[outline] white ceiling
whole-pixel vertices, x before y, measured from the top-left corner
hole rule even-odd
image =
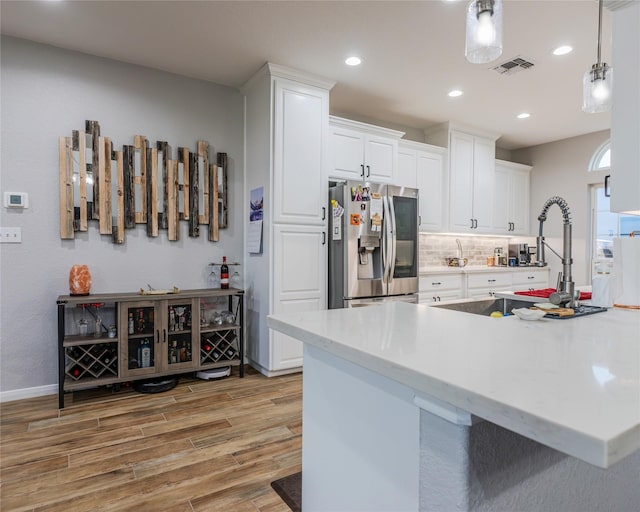
[[[331,93],[331,112],[361,120],[377,120],[420,130],[444,121],[460,122],[501,134],[498,145],[506,149],[516,149],[610,128],[610,114],[586,114],[581,111],[582,76],[596,61],[598,6],[597,0],[504,0],[504,54],[496,62],[485,65],[469,64],[464,57],[466,0],[458,1],[200,1],[0,1],[1,33],[73,50],[163,70],[238,88],[267,61],[320,75],[338,82]],[[534,67],[505,77],[490,69],[519,55],[535,63]],[[602,59],[611,64],[610,11],[604,9]],[[575,47],[571,54],[555,58],[550,52],[562,43]],[[342,62],[351,53],[360,55],[364,64],[353,69]],[[450,99],[446,93],[456,87],[466,92],[460,98]],[[518,120],[515,115],[524,111],[532,113],[530,119]]]

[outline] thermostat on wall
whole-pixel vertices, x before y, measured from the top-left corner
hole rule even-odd
[[[8,208],[28,208],[28,194],[21,192],[4,192],[4,206]]]

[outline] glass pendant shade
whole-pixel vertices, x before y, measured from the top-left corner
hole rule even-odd
[[[600,64],[594,64],[591,69],[584,74],[583,83],[583,103],[582,110],[587,113],[595,113],[607,111],[611,109],[613,81],[613,69],[605,63]]]
[[[466,39],[465,54],[468,62],[481,64],[490,62],[498,58],[502,53],[502,0],[472,0],[468,6],[466,21]]]

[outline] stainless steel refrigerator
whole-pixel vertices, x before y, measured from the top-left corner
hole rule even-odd
[[[329,194],[330,229],[329,244],[328,292],[330,309],[372,305],[383,301],[396,300],[418,303],[418,189],[357,181],[348,181],[330,187]]]

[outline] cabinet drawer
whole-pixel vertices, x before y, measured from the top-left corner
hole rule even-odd
[[[467,284],[468,288],[485,288],[489,287],[494,288],[500,286],[511,286],[512,282],[512,278],[511,273],[505,272],[492,272],[490,273],[486,273],[468,274],[467,279]]]
[[[435,275],[421,276],[419,279],[419,292],[429,292],[441,290],[451,290],[460,289],[462,292],[463,281],[462,283],[463,274],[433,274]]]
[[[521,271],[513,273],[513,283],[516,287],[524,285],[527,286],[531,285],[533,287],[548,286],[548,280],[549,270],[543,270],[541,271]]]
[[[423,292],[419,293],[419,304],[434,304],[438,302],[461,299],[465,297],[461,289],[456,290],[435,291],[429,292]]]

